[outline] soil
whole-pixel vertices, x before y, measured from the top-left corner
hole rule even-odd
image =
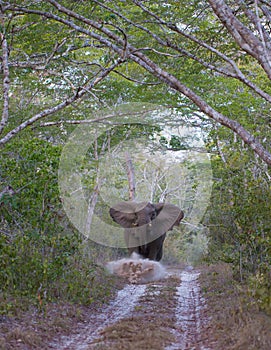
[[[126,350],[134,349],[143,350],[266,350],[271,350],[271,318],[254,307],[250,307],[239,287],[235,288],[230,270],[224,265],[195,269],[188,267],[178,266],[166,268],[167,273],[163,279],[146,283],[132,284],[125,279],[119,277],[119,288],[108,304],[104,305],[94,305],[87,307],[67,305],[50,305],[46,311],[46,315],[28,312],[15,318],[2,318],[0,325],[0,349],[8,349],[28,350],[32,349],[83,350],[97,349]]]

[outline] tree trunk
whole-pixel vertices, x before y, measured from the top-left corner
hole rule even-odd
[[[125,153],[126,165],[128,179],[129,189],[129,200],[135,201],[135,179],[134,170],[131,158],[129,153],[127,152]]]

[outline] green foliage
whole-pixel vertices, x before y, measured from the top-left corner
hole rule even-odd
[[[54,282],[53,289],[56,297],[73,302],[85,305],[89,305],[93,302],[99,301],[100,303],[104,302],[111,292],[114,282],[114,278],[106,273],[103,267],[94,263],[92,259],[90,260],[85,256],[76,255],[70,260],[59,279]]]
[[[13,313],[18,306],[16,300],[25,298],[25,303],[29,304],[29,297],[39,308],[44,307],[47,302],[59,299],[88,304],[98,299],[102,300],[108,295],[111,284],[102,281],[106,274],[103,268],[96,265],[94,261],[97,257],[89,257],[83,254],[84,247],[79,233],[74,231],[64,214],[59,197],[57,178],[58,163],[61,147],[36,138],[28,139],[24,138],[8,144],[0,154],[1,182],[1,188],[8,184],[14,189],[15,194],[1,198],[0,261],[0,313],[5,314]],[[101,284],[105,286],[101,289]]]
[[[260,309],[261,310],[263,310],[267,312],[271,315],[271,279],[270,268],[269,271],[261,272],[259,272],[249,278],[249,294],[253,297]]]
[[[0,176],[2,184],[8,184],[14,189],[16,193],[14,197],[9,201],[8,205],[4,206],[0,209],[5,218],[9,222],[16,222],[16,215],[26,216],[30,219],[33,228],[39,226],[40,232],[45,233],[49,232],[54,226],[57,219],[58,211],[61,208],[58,196],[57,171],[58,159],[60,154],[61,148],[57,146],[53,146],[47,142],[36,138],[28,140],[21,139],[9,144],[3,149],[0,156],[1,168]]]
[[[212,160],[214,179],[213,193],[208,213],[204,221],[210,227],[210,254],[213,259],[220,260],[231,263],[235,272],[235,277],[242,280],[247,280],[251,288],[251,292],[259,302],[260,306],[268,312],[270,305],[270,287],[268,273],[271,267],[271,234],[269,218],[271,209],[271,194],[269,182],[271,172],[243,145],[222,129],[211,132],[218,155],[214,155]]]
[[[23,295],[35,295],[41,287],[45,290],[48,290],[48,298],[52,297],[50,286],[63,272],[64,267],[66,266],[70,256],[74,254],[77,249],[79,238],[75,235],[62,236],[53,234],[49,235],[40,235],[35,232],[26,232],[22,233],[13,234],[11,238],[3,236],[1,236],[1,268],[0,279],[3,292],[8,291],[12,293]]]

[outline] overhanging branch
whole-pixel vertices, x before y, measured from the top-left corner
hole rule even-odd
[[[84,87],[82,87],[74,94],[70,97],[59,104],[53,107],[47,109],[37,114],[31,118],[22,123],[12,130],[5,135],[0,141],[0,145],[3,145],[20,132],[26,128],[33,124],[39,120],[48,116],[56,113],[70,105],[76,101],[80,99],[87,93],[95,86],[108,76],[108,74],[112,71],[124,61],[122,59],[118,59],[117,61],[108,68],[103,70],[103,71],[88,84]]]

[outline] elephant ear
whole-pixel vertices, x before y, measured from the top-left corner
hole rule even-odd
[[[120,225],[125,228],[130,228],[134,226],[135,226],[136,217],[134,213],[124,213],[113,208],[110,208],[109,213],[113,220]]]
[[[136,202],[120,202],[113,206],[109,211],[110,215],[114,221],[120,225],[125,228],[133,228],[144,225],[150,222],[154,214],[155,216],[155,210],[152,204],[145,202],[138,203]]]
[[[183,219],[184,215],[183,211],[177,206],[169,203],[156,203],[158,204],[154,204],[154,206],[157,212],[157,216],[153,221],[153,230],[155,234],[156,237],[158,237],[170,230],[172,230],[174,226],[178,226],[179,225],[181,220]]]

